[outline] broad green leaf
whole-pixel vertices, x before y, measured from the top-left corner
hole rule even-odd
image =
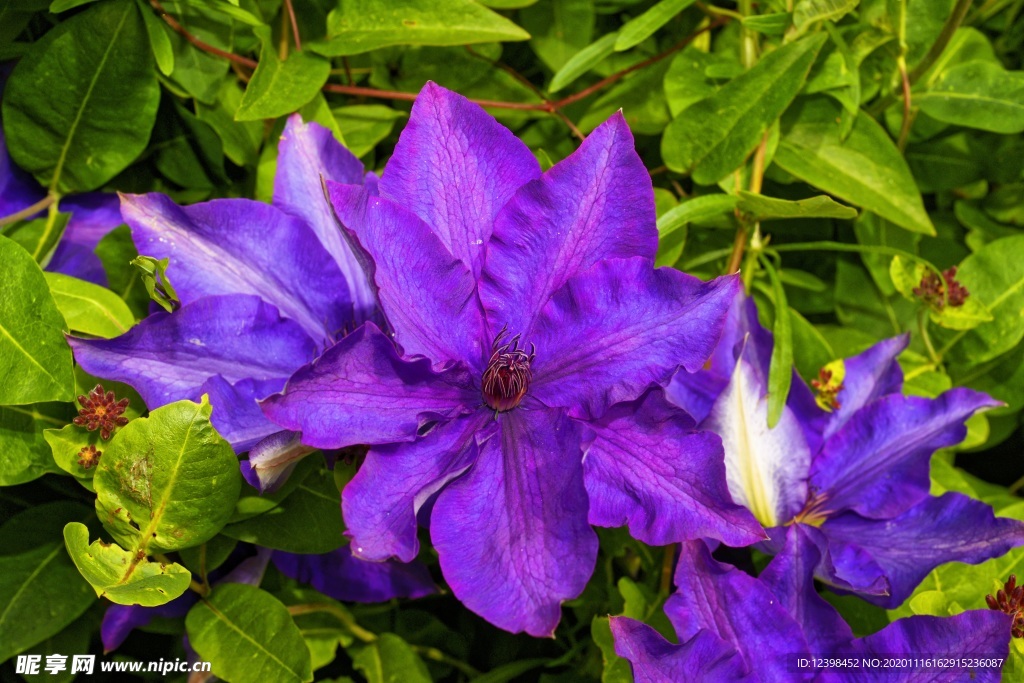
[[[190,643],[202,660],[211,662],[213,674],[225,680],[240,683],[267,681],[300,683],[313,680],[310,654],[298,628],[284,605],[267,592],[247,584],[225,583],[215,588],[211,595],[190,610],[185,623]]]
[[[149,51],[149,40],[133,0],[106,0],[90,7],[52,29],[19,61],[7,84],[3,100],[3,119],[9,152],[18,165],[37,176],[41,183],[61,192],[93,190],[106,182],[130,164],[147,145],[159,102],[159,89],[151,61],[139,57]]]
[[[589,133],[620,110],[634,135],[659,135],[672,118],[661,86],[666,72],[670,65],[666,61],[625,77],[598,97],[579,121],[578,126],[583,133]]]
[[[70,403],[37,403],[33,405],[15,406],[0,406],[0,446],[3,450],[3,455],[0,459],[0,486],[12,486],[33,480],[49,472],[60,472],[51,455],[44,436],[44,430],[64,427],[76,414]]]
[[[596,41],[585,47],[572,56],[553,76],[548,89],[550,93],[557,92],[588,72],[614,52],[614,45],[617,34],[611,33],[603,36]]]
[[[87,584],[82,580],[93,606],[92,609],[87,610],[83,615],[60,631],[25,650],[24,655],[37,655],[41,657],[41,662],[45,663],[47,656],[56,653],[85,653],[90,651],[90,645],[93,634],[98,632],[101,626],[104,609],[92,596]],[[55,674],[49,672],[44,668],[37,674],[22,674],[22,678],[28,683],[71,683],[79,674],[71,674],[70,667]]]
[[[764,257],[762,264],[769,277],[774,297],[774,316],[773,333],[775,340],[771,355],[768,382],[768,425],[771,429],[778,423],[788,396],[792,380],[793,358],[793,344],[792,325],[784,288],[774,267],[768,259]]]
[[[322,466],[316,469],[276,506],[267,511],[239,522],[227,525],[222,531],[224,535],[243,541],[288,552],[315,554],[330,552],[342,545],[344,528],[340,511],[340,495],[331,473]],[[310,460],[319,459],[311,455]]]
[[[379,104],[373,104],[341,107],[333,110],[333,114],[345,138],[346,146],[355,155],[361,157],[369,153],[381,141],[391,133],[397,120],[404,117],[404,113]]]
[[[104,597],[117,604],[150,607],[162,605],[180,596],[187,590],[191,580],[191,574],[183,567],[175,563],[168,564],[149,561],[144,556],[98,539],[90,544],[88,528],[83,523],[71,522],[64,527],[64,539],[67,551],[80,573],[91,585],[97,597]]]
[[[968,61],[951,67],[929,81],[928,89],[920,93],[914,93],[912,102],[928,115],[943,122],[1005,134],[1015,134],[1024,131],[1024,71],[1008,71],[999,64],[987,61]]]
[[[55,249],[61,238],[71,217],[71,213],[61,213],[56,205],[52,205],[46,216],[14,224],[3,234],[26,250],[41,267],[45,268],[51,259]]]
[[[92,516],[91,510],[79,504],[68,502],[53,502],[33,507],[9,519],[0,529],[0,662],[56,634],[78,618],[94,601],[93,594],[64,551],[61,534],[64,524],[71,520],[86,520]]]
[[[784,283],[802,289],[815,292],[825,292],[828,288],[828,284],[813,274],[804,271],[788,268],[778,272],[780,280]]]
[[[263,129],[261,123],[257,121],[240,122],[234,119],[242,99],[242,91],[236,82],[226,78],[214,103],[208,104],[196,101],[196,114],[199,119],[210,125],[221,139],[225,156],[240,166],[254,166],[257,160]]]
[[[956,277],[968,290],[970,298],[978,298],[987,308],[994,319],[971,330],[958,333],[958,343],[953,347],[955,361],[961,365],[976,365],[994,358],[1014,348],[1024,337],[1024,235],[995,240],[965,259],[959,267]]]
[[[799,374],[806,379],[815,378],[819,370],[831,361],[836,358],[836,354],[821,332],[804,317],[794,310],[790,309],[789,313],[792,329],[794,363]],[[781,281],[787,282],[798,272],[791,269],[785,269],[778,273]]]
[[[141,15],[148,35],[151,49],[158,68],[165,75],[170,75],[174,69],[174,50],[170,36],[171,28],[153,12],[151,7],[142,0],[136,0]]]
[[[982,178],[986,160],[971,149],[968,133],[962,132],[957,134],[908,146],[905,155],[914,178],[921,192],[926,193],[963,187]]]
[[[106,288],[69,276],[58,273],[43,273],[58,308],[66,321],[69,330],[99,337],[108,338],[118,336],[128,330],[135,322],[134,316],[121,298]]]
[[[534,4],[518,14],[523,27],[531,34],[530,46],[545,65],[553,71],[560,69],[574,55],[592,41],[595,18],[594,6],[591,0],[551,0]]]
[[[328,16],[326,40],[308,44],[309,49],[328,57],[352,55],[392,45],[427,45],[444,46],[505,41],[527,40],[531,36],[509,20],[469,0],[343,0]]]
[[[859,4],[859,0],[798,0],[793,8],[793,23],[798,35],[803,33],[808,28],[815,23],[827,20],[837,20],[849,13]]]
[[[849,135],[844,141],[840,136],[840,121],[847,115],[839,105],[828,99],[819,96],[805,99],[789,111],[783,119],[782,137],[774,159],[781,168],[794,176],[839,198],[871,211],[909,231],[935,235],[935,230],[924,208],[922,200],[905,161],[892,140],[874,120],[867,116],[857,116]]]
[[[690,173],[696,182],[707,185],[715,183],[739,166],[760,141],[767,130],[786,109],[801,88],[817,53],[826,39],[823,33],[788,44],[765,56],[751,69],[735,78],[711,96],[688,107],[666,129],[662,142],[662,153],[666,164],[674,171]]]
[[[321,57],[304,51],[291,54],[283,63],[278,57],[269,27],[258,27],[253,30],[262,42],[259,64],[245,91],[235,115],[236,121],[248,121],[275,118],[298,110],[317,95],[329,76],[331,62]]]
[[[770,36],[782,36],[792,23],[792,14],[788,12],[775,13],[759,15],[752,15],[743,17],[742,22],[743,26],[751,30]]]
[[[657,222],[659,237],[663,238],[689,223],[698,222],[721,215],[731,213],[737,205],[738,199],[735,195],[723,194],[710,194],[689,199],[660,217]]]
[[[154,165],[161,174],[173,183],[185,187],[206,191],[228,182],[224,167],[224,154],[221,140],[212,127],[195,116],[189,109],[172,100],[166,98],[153,132]]]
[[[175,31],[169,35],[174,51],[174,69],[170,76],[172,82],[200,102],[211,105],[216,101],[231,63],[216,55],[205,52],[190,43]],[[161,4],[195,37],[217,49],[230,52],[234,46],[234,30],[231,24],[214,15],[198,3],[181,0],[164,0]]]
[[[623,25],[614,44],[614,51],[623,51],[636,46],[652,35],[688,6],[693,4],[694,0],[661,0],[642,14],[632,19]]]
[[[857,210],[838,203],[826,196],[822,195],[800,200],[785,200],[740,190],[740,198],[737,205],[739,210],[750,215],[754,220],[761,221],[777,219],[806,218],[822,218],[853,219],[857,217]]]
[[[681,52],[672,60],[664,81],[664,89],[668,105],[674,118],[693,104],[709,97],[718,91],[722,84],[708,74],[718,68],[741,68],[738,61],[733,56],[726,54],[704,52],[691,45]]]
[[[228,443],[222,439],[210,423],[212,408],[204,395],[201,403],[179,401],[153,410],[148,417],[134,420],[117,432],[107,445],[96,471],[94,483],[97,494],[97,511],[107,530],[125,547],[152,553],[177,550],[202,543],[215,536],[231,515],[241,487],[241,477],[236,456]]]
[[[97,0],[53,0],[49,7],[49,11],[54,14],[62,13],[70,9],[94,2]]]
[[[72,475],[90,491],[94,491],[92,484],[92,479],[95,473],[95,464],[90,463],[90,453],[82,450],[91,446],[96,450],[100,459],[107,444],[101,440],[99,431],[88,432],[82,427],[73,424],[69,424],[61,429],[46,429],[43,435],[46,442],[51,449],[53,460],[60,469]]]
[[[432,680],[424,663],[402,638],[391,633],[383,633],[377,639],[370,643],[349,648],[355,668],[363,673],[369,683],[428,683]]]
[[[4,285],[0,289],[0,378],[0,405],[17,405],[45,401],[71,401],[74,396],[71,351],[63,335],[64,321],[55,303],[39,267],[25,250],[5,237],[0,237],[0,261],[4,266]]]
[[[318,92],[311,100],[298,111],[303,121],[317,123],[331,131],[333,138],[338,141],[341,145],[346,146],[346,140],[343,132],[338,124],[338,122],[330,108],[323,92]]]

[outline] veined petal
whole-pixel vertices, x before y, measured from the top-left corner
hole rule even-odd
[[[555,292],[569,279],[603,259],[643,257],[653,261],[658,244],[651,178],[635,150],[632,136],[620,111],[592,132],[577,150],[538,179],[523,186],[496,217],[481,284],[481,296],[492,328],[498,329],[507,324],[510,331],[529,337],[535,317]]]
[[[669,642],[650,626],[626,617],[611,617],[610,624],[615,643],[616,654],[630,661],[636,683],[663,683],[667,681],[695,683],[755,683],[759,680],[753,672],[747,673],[742,659],[736,649],[708,630],[701,630],[689,641],[676,645]]]
[[[850,645],[834,653],[860,658],[919,658],[923,656],[963,661],[968,664],[972,658],[1005,661],[1009,653],[1011,617],[993,610],[972,610],[951,617],[915,616],[897,620],[876,633],[854,641]],[[924,666],[904,669],[851,669],[822,671],[819,681],[823,683],[943,683],[951,681],[969,681],[981,683],[998,683],[1002,679],[1001,665],[993,667],[951,666],[944,668]]]
[[[399,357],[392,341],[372,323],[368,322],[327,351],[315,362],[299,369],[289,380],[283,393],[272,396],[262,403],[264,413],[280,426],[303,434],[303,443],[319,448],[337,448],[361,444],[379,444],[413,440],[426,422],[467,412],[482,404],[478,388],[474,390],[471,376],[462,364],[438,371],[432,370],[430,360],[421,358],[409,361]]]
[[[289,119],[280,138],[274,188],[273,205],[292,215],[300,218],[309,226],[336,263],[347,282],[357,324],[370,318],[376,305],[374,294],[367,282],[367,277],[341,232],[331,207],[324,194],[322,181],[327,180],[348,184],[359,184],[363,183],[364,169],[362,163],[336,140],[329,130],[313,122],[304,123],[298,114],[293,114]]]
[[[930,485],[928,460],[936,450],[959,443],[966,435],[965,420],[980,409],[1000,404],[985,394],[960,387],[946,392],[935,399],[890,395],[873,402],[856,413],[822,448],[812,462],[810,484],[818,491],[824,494],[830,511],[852,510],[866,516],[883,519],[900,514],[927,497]]]
[[[593,571],[598,549],[597,537],[587,521],[587,495],[584,488],[580,446],[581,427],[559,410],[522,408],[498,415],[499,433],[481,445],[479,455],[470,470],[441,491],[431,515],[431,537],[439,555],[442,571],[453,592],[465,606],[504,630],[551,637],[560,619],[562,602],[580,595]]]
[[[382,196],[406,208],[425,222],[452,255],[463,263],[475,279],[479,276],[496,214],[522,185],[540,175],[540,166],[528,147],[474,102],[428,81],[414,101],[409,120],[381,177],[379,188]]]
[[[821,530],[829,539],[830,544],[843,543],[857,546],[867,552],[883,570],[890,584],[890,596],[862,596],[865,600],[891,609],[900,605],[931,570],[941,564],[953,561],[975,564],[1004,554],[1010,549],[1024,544],[1024,522],[1007,518],[995,517],[990,506],[962,494],[949,492],[940,497],[930,497],[897,517],[885,520],[867,519],[853,513],[847,513],[826,521]]]
[[[614,403],[633,400],[654,383],[665,383],[679,365],[693,371],[700,368],[716,346],[729,305],[740,282],[733,277],[718,278],[706,283],[671,268],[654,269],[646,258],[603,261],[568,281],[546,305],[535,327],[535,334],[523,341],[537,344],[531,394],[547,405],[571,408],[574,414],[598,416]]]
[[[746,666],[746,671],[755,674],[762,683],[786,683],[810,679],[810,672],[805,676],[791,670],[791,658],[810,651],[800,626],[764,583],[740,570],[715,561],[703,541],[683,542],[675,574],[676,591],[667,601],[665,611],[683,643],[705,629],[737,648]]]
[[[264,438],[279,431],[279,427],[265,417],[257,401],[281,390],[285,386],[286,377],[280,377],[267,380],[256,380],[248,378],[232,384],[218,374],[206,380],[199,392],[209,394],[212,409],[211,422],[217,430],[232,446],[237,454],[247,451]]]
[[[295,322],[282,318],[276,309],[255,296],[209,296],[185,306],[173,314],[161,313],[153,314],[119,337],[112,339],[89,339],[69,338],[77,362],[92,375],[127,383],[137,390],[150,409],[181,399],[198,400],[204,382],[218,374],[231,384],[244,379],[267,380],[288,376],[296,368],[312,359],[316,351],[315,344]]]
[[[586,423],[589,434],[584,461],[584,480],[590,502],[589,522],[594,525],[616,527],[628,524],[632,536],[652,546],[702,538],[715,538],[733,546],[748,545],[764,538],[764,532],[747,510],[732,503],[726,485],[721,440],[712,433],[695,431],[693,421],[679,409],[668,404],[659,389],[650,391],[636,401],[614,405],[601,419]]]
[[[317,450],[302,443],[300,433],[285,430],[272,433],[253,445],[249,452],[248,459],[240,463],[243,476],[250,485],[262,492],[271,492],[284,483],[299,461]]]
[[[745,350],[744,355],[737,363],[729,384],[716,401],[702,427],[721,435],[725,453],[726,478],[733,501],[747,507],[765,527],[773,527],[786,522],[800,511],[807,499],[807,476],[812,458],[800,425],[788,406],[784,407],[778,423],[772,429],[768,428],[767,389],[748,360],[751,350]]]
[[[490,411],[480,410],[472,414],[440,423],[424,436],[410,443],[390,444],[371,448],[358,472],[342,492],[342,508],[354,554],[361,559],[379,561],[394,557],[405,562],[413,561],[419,549],[417,534],[417,513],[439,489],[470,466],[477,457],[478,444],[491,437],[496,429]]]
[[[491,340],[484,341],[483,316],[477,299],[476,280],[464,264],[450,254],[438,238],[422,220],[403,207],[384,198],[373,196],[362,187],[327,182],[329,195],[339,218],[364,255],[364,261],[376,286],[379,305],[406,355],[423,355],[435,362],[460,361],[481,370]]]
[[[101,239],[113,229],[124,223],[121,215],[120,200],[117,194],[94,192],[61,198],[60,211],[72,213],[61,239],[85,246],[90,250],[94,249]]]
[[[833,435],[859,410],[870,403],[887,395],[901,393],[903,378],[902,370],[897,361],[897,357],[906,347],[909,341],[909,335],[901,335],[878,343],[856,356],[845,360],[842,387],[836,397],[839,405],[829,416],[823,439],[827,440]]]
[[[350,547],[346,545],[326,554],[314,555],[298,555],[275,550],[272,561],[283,574],[302,583],[308,584],[323,594],[341,601],[366,603],[387,601],[396,598],[416,598],[436,593],[436,588],[426,567],[422,563],[376,562],[363,561],[353,556]]]
[[[132,229],[133,239],[140,253],[158,258],[170,258],[169,276],[182,302],[186,304],[206,296],[226,294],[253,294],[278,307],[282,314],[300,324],[315,341],[322,344],[339,336],[352,322],[352,310],[345,278],[310,228],[301,221],[272,206],[246,199],[221,199],[182,208],[165,196],[156,193],[145,195],[122,195],[121,213]]]

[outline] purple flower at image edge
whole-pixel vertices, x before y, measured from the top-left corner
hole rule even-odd
[[[970,610],[951,617],[913,616],[895,621],[873,634],[856,639],[841,615],[814,590],[813,572],[823,559],[818,543],[809,536],[805,525],[793,525],[786,529],[783,549],[757,578],[713,559],[702,541],[683,543],[675,574],[676,590],[664,607],[680,642],[674,645],[647,624],[624,617],[610,618],[616,653],[630,661],[637,683],[684,681],[691,683],[788,683],[796,681],[831,683],[869,681],[873,683],[917,683],[960,680],[997,683],[1001,678],[1001,668],[1008,655],[1012,617],[989,609]],[[944,658],[956,665],[915,664],[900,668],[862,667],[819,668],[813,664],[815,658],[861,662],[889,658],[919,660],[927,657]],[[999,661],[997,666],[971,666],[970,659]]]
[[[251,452],[242,469],[250,483],[263,490],[277,484],[310,449],[266,419],[255,401],[281,389],[287,377],[374,313],[373,297],[361,268],[339,232],[321,186],[321,177],[358,184],[364,182],[363,165],[324,128],[291,116],[281,136],[272,205],[248,199],[217,199],[183,208],[162,194],[121,195],[121,209],[139,253],[169,260],[168,274],[182,305],[177,311],[154,313],[114,340],[70,338],[77,362],[90,374],[127,383],[138,391],[150,409],[181,399],[197,400],[204,392],[210,395],[213,424],[238,453]]]
[[[328,192],[343,229],[371,277],[383,324],[367,323],[290,378],[284,392],[262,402],[266,414],[311,447],[371,446],[365,462],[342,494],[344,515],[356,557],[410,561],[418,554],[417,522],[428,526],[447,583],[466,606],[505,630],[551,637],[560,617],[560,602],[578,596],[592,573],[597,554],[597,537],[591,526],[628,526],[634,536],[655,546],[703,536],[742,546],[766,537],[747,511],[728,502],[719,438],[695,430],[692,419],[666,402],[660,387],[679,365],[697,371],[713,349],[738,283],[732,276],[705,283],[675,270],[653,268],[657,239],[652,186],[621,113],[594,130],[579,149],[545,173],[525,145],[475,104],[430,82],[422,90],[376,189],[328,181]]]
[[[903,374],[895,357],[907,346],[907,336],[882,341],[853,358],[827,366],[817,381],[818,398],[795,372],[791,392],[777,425],[767,427],[767,378],[773,340],[759,323],[753,300],[740,296],[733,304],[722,340],[707,368],[697,373],[677,372],[665,391],[670,399],[723,439],[729,490],[733,500],[751,510],[773,538],[759,547],[769,553],[782,552],[788,527],[797,524],[821,551],[816,577],[838,590],[856,592],[869,602],[891,609],[901,604],[932,569],[946,562],[980,563],[1024,543],[1024,522],[995,516],[989,505],[952,491],[938,497],[930,496],[930,457],[938,449],[961,443],[966,433],[965,420],[977,411],[1001,405],[986,395],[964,388],[952,389],[933,399],[902,395]]]

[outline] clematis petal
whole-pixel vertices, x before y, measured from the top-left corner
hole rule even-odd
[[[274,188],[273,205],[303,220],[314,232],[322,245],[334,260],[347,283],[357,325],[371,317],[375,307],[374,293],[367,283],[367,276],[340,231],[330,205],[324,194],[322,180],[328,180],[349,184],[359,184],[363,182],[364,169],[362,163],[348,150],[337,141],[329,130],[313,122],[304,123],[298,114],[293,114],[288,120],[280,139]]]
[[[930,497],[895,518],[883,520],[867,519],[851,512],[827,520],[821,528],[831,544],[844,543],[857,546],[867,552],[883,570],[890,584],[890,596],[863,596],[867,601],[891,609],[900,605],[932,569],[941,564],[953,561],[975,564],[1004,554],[1010,549],[1024,544],[1024,523],[1008,518],[995,517],[990,506],[962,494],[949,492],[940,497]]]
[[[549,406],[573,407],[575,413],[591,416],[600,415],[612,404],[637,398],[652,383],[665,383],[679,365],[691,370],[699,369],[715,347],[731,300],[740,281],[731,276],[705,283],[674,269],[663,268],[654,271],[646,258],[603,261],[571,279],[546,305],[537,322],[534,335],[524,341],[536,344],[531,394]]]
[[[496,217],[481,285],[481,295],[492,329],[507,325],[513,334],[520,333],[529,338],[535,318],[552,295],[569,279],[603,259],[643,257],[653,261],[658,244],[651,178],[635,150],[633,138],[620,111],[592,132],[575,152],[545,173],[543,177],[522,187]]]
[[[611,617],[610,624],[615,643],[616,654],[630,661],[636,683],[663,683],[667,681],[685,681],[689,683],[755,683],[759,681],[753,673],[747,674],[742,660],[735,648],[707,630],[701,630],[690,640],[679,645],[672,644],[651,627],[641,622],[625,617]]]
[[[297,367],[311,359],[316,351],[314,343],[296,323],[282,318],[275,308],[252,296],[219,296],[200,299],[171,314],[160,312],[150,316],[119,337],[110,340],[69,338],[77,362],[90,374],[129,384],[138,391],[150,409],[181,399],[197,400],[201,394],[200,389],[209,378],[219,374],[230,384],[244,379],[265,380],[287,376]]]
[[[810,651],[800,626],[763,582],[733,567],[715,561],[703,541],[683,542],[675,574],[676,591],[666,602],[665,611],[683,643],[706,629],[737,648],[746,666],[746,672],[754,673],[762,683],[787,683],[805,679],[790,669],[790,658]]]
[[[906,348],[909,341],[909,335],[902,335],[897,337],[881,341],[858,355],[844,361],[844,374],[841,388],[836,397],[839,405],[829,416],[823,438],[826,440],[836,433],[858,410],[872,402],[887,395],[901,393],[903,374],[896,357]]]
[[[252,446],[247,460],[240,463],[243,476],[249,484],[263,493],[274,491],[284,482],[300,460],[317,449],[302,444],[300,433],[285,430],[276,432],[267,436]]]
[[[22,210],[42,199],[45,195],[45,191],[35,181],[32,176],[14,164],[6,148],[5,137],[0,126],[0,217],[6,216]]]
[[[695,432],[693,421],[680,410],[669,405],[659,389],[650,391],[634,402],[616,404],[602,418],[587,423],[589,435],[585,440],[584,480],[590,502],[589,522],[594,525],[616,527],[628,524],[632,536],[651,545],[663,545],[679,541],[710,537],[734,546],[748,545],[764,538],[763,530],[746,509],[731,503],[726,485],[721,442],[712,432]]]
[[[960,387],[946,392],[935,399],[891,395],[875,401],[856,413],[823,447],[812,463],[810,482],[813,488],[827,496],[827,507],[832,511],[852,510],[866,516],[884,519],[900,514],[927,497],[930,485],[928,464],[931,456],[937,449],[958,444],[966,435],[965,420],[980,409],[1000,404],[986,395]]]
[[[561,617],[560,602],[579,596],[593,571],[598,549],[597,537],[587,521],[587,495],[584,489],[580,447],[581,427],[559,410],[521,408],[497,416],[501,432],[482,444],[475,463],[464,476],[449,483],[436,499],[431,520],[431,537],[439,555],[442,571],[456,597],[468,608],[504,630],[551,637]]]
[[[178,619],[184,617],[199,599],[197,593],[187,592],[172,601],[156,607],[146,607],[135,605],[110,604],[104,612],[100,628],[100,633],[105,654],[120,647],[133,630],[147,626],[155,618]]]
[[[121,203],[118,194],[93,192],[61,198],[59,207],[62,212],[72,213],[61,239],[79,244],[91,250],[112,230],[125,222],[121,215]]]
[[[90,248],[77,243],[62,239],[57,245],[45,269],[50,272],[60,273],[81,279],[104,287],[108,285],[108,279],[101,260]]]
[[[773,527],[788,521],[801,510],[807,498],[807,475],[811,461],[811,452],[807,445],[799,422],[787,404],[783,409],[779,421],[774,428],[768,429],[767,388],[763,377],[759,376],[749,359],[754,358],[754,347],[747,346],[741,359],[737,363],[729,384],[716,401],[702,427],[721,435],[725,454],[726,477],[732,500],[748,508],[765,527]]]
[[[363,561],[353,556],[349,546],[343,546],[329,553],[318,555],[298,555],[276,550],[273,554],[273,563],[283,574],[302,583],[308,584],[326,596],[342,601],[367,603],[387,601],[396,598],[417,598],[436,593],[437,589],[426,567],[422,563],[378,562]]]
[[[428,82],[417,96],[408,121],[381,178],[379,187],[381,196],[405,207],[425,222],[451,254],[463,263],[475,279],[479,276],[496,215],[520,186],[541,175],[539,163],[526,145],[477,105],[460,95]]]
[[[355,556],[366,560],[379,561],[394,557],[404,562],[412,561],[418,552],[417,513],[441,487],[464,471],[477,457],[479,443],[493,434],[495,427],[488,411],[480,410],[470,415],[440,423],[424,436],[411,443],[390,444],[371,448],[357,474],[346,486],[342,494],[342,509]]]
[[[236,453],[242,453],[249,450],[258,442],[281,429],[264,415],[257,401],[279,391],[284,387],[286,379],[282,377],[265,380],[243,379],[233,385],[218,374],[206,380],[200,390],[200,394],[208,394],[213,408],[211,422],[221,436],[231,444]]]
[[[413,440],[426,422],[467,412],[482,403],[478,389],[473,389],[471,376],[462,364],[435,372],[428,360],[422,358],[408,361],[399,356],[392,341],[369,321],[327,351],[315,362],[299,369],[289,380],[283,393],[272,396],[262,403],[263,412],[273,421],[285,429],[303,433],[303,443],[319,448],[337,448],[361,444],[379,444]]]
[[[858,659],[891,659],[932,657],[948,660],[941,666],[920,666],[901,669],[848,669],[823,671],[819,679],[822,683],[942,683],[950,681],[969,681],[983,683],[997,683],[1002,680],[1002,662],[1008,658],[1009,650],[1011,617],[1000,612],[989,610],[972,610],[951,617],[915,616],[897,620],[876,633],[854,641],[836,654],[848,655]],[[970,666],[971,659],[998,660],[1001,665],[993,667]],[[957,659],[966,666],[951,666]]]
[[[483,320],[476,293],[476,281],[465,265],[446,251],[445,247],[424,222],[403,207],[383,198],[373,196],[362,187],[327,182],[328,192],[338,217],[363,254],[376,287],[379,305],[406,355],[423,355],[435,362],[462,361],[480,370],[484,361]],[[487,353],[491,343],[487,340]]]
[[[323,344],[335,338],[352,322],[352,309],[346,282],[339,269],[310,228],[301,221],[272,206],[245,199],[222,199],[181,208],[162,194],[122,195],[122,215],[131,228],[133,239],[140,253],[158,258],[170,258],[169,276],[182,302],[186,304],[205,296],[228,294],[253,294],[278,307],[282,314],[298,322],[316,342]]]
[[[852,631],[837,611],[823,599],[814,586],[814,573],[825,558],[814,540],[807,531],[812,529],[799,523],[787,527],[785,545],[782,551],[774,557],[759,577],[802,628],[812,652],[822,654],[834,652],[838,646],[844,645],[853,639]]]

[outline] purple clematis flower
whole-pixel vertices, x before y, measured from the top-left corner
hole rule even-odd
[[[168,275],[183,305],[173,313],[156,312],[117,339],[71,339],[77,362],[91,374],[128,383],[139,392],[150,409],[181,399],[210,395],[214,425],[239,453],[250,451],[246,478],[263,489],[275,483],[309,450],[264,417],[255,400],[281,390],[287,377],[374,313],[373,296],[355,258],[339,232],[321,189],[321,177],[352,183],[363,183],[363,165],[322,127],[293,116],[281,136],[273,205],[245,199],[220,199],[181,208],[162,194],[122,195],[121,209],[140,254],[169,259]]]
[[[425,565],[420,563],[380,562],[371,562],[360,560],[354,557],[349,546],[345,545],[331,552],[317,555],[294,554],[276,550],[271,558],[277,568],[285,575],[300,582],[308,584],[324,595],[346,602],[382,602],[397,598],[417,598],[437,593],[437,589]]]
[[[544,174],[528,148],[475,104],[430,82],[421,92],[375,193],[363,187],[327,182],[331,201],[374,286],[387,331],[369,322],[290,378],[285,392],[262,403],[267,415],[314,448],[371,445],[364,464],[343,493],[343,510],[356,557],[410,561],[418,553],[417,518],[428,524],[443,573],[456,596],[472,610],[506,630],[550,637],[560,618],[560,602],[579,595],[592,572],[599,544],[591,525],[628,526],[635,536],[654,545],[704,536],[743,546],[765,537],[748,512],[727,502],[719,439],[694,430],[693,420],[666,402],[660,388],[679,364],[696,371],[712,351],[738,282],[732,277],[705,283],[675,270],[652,268],[657,239],[652,187],[621,113],[597,128],[574,153]]]
[[[702,540],[683,544],[675,576],[677,589],[664,608],[679,638],[679,644],[670,643],[651,627],[623,616],[610,618],[616,653],[630,661],[637,683],[684,681],[699,683],[788,683],[799,681],[830,683],[865,681],[911,683],[962,680],[999,682],[1003,663],[1008,656],[1012,617],[998,611],[977,609],[946,618],[916,616],[897,620],[872,635],[857,639],[840,615],[814,589],[813,573],[824,557],[805,525],[793,525],[785,530],[784,551],[773,559],[758,578],[715,560]],[[877,658],[908,658],[914,663],[899,669],[834,667],[818,668],[815,658],[861,662]],[[920,659],[928,657],[956,660],[959,666],[930,665]],[[997,660],[997,666],[969,666],[971,658]]]
[[[979,563],[1024,543],[1024,523],[994,516],[990,506],[956,492],[930,497],[929,462],[935,450],[960,443],[966,434],[965,420],[979,410],[1000,405],[986,395],[963,388],[950,390],[933,399],[901,395],[902,372],[895,358],[907,345],[907,336],[882,341],[857,356],[825,367],[817,382],[819,397],[796,375],[782,417],[773,429],[767,427],[766,380],[773,341],[770,334],[760,326],[752,299],[738,298],[731,311],[725,333],[706,370],[692,374],[678,371],[666,390],[670,399],[724,439],[728,486],[733,499],[751,510],[773,538],[761,547],[770,552],[781,551],[787,526],[799,525],[821,550],[817,577],[837,589],[860,593],[869,602],[892,609],[902,603],[930,570],[945,562]]]

